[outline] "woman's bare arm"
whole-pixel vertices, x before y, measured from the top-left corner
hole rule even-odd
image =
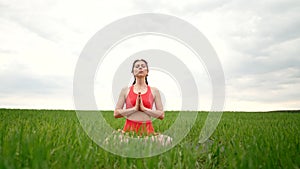
[[[128,116],[134,113],[138,110],[137,108],[138,104],[135,105],[137,106],[127,109],[123,109],[125,103],[127,91],[128,89],[128,87],[124,87],[121,91],[119,96],[118,101],[116,105],[116,107],[114,111],[114,117],[117,118],[121,118],[125,116]]]
[[[141,100],[141,107],[140,105],[141,111],[142,111],[148,115],[155,118],[162,119],[160,120],[164,119],[164,114],[163,107],[160,94],[158,89],[153,87],[152,88],[154,92],[154,98],[156,109],[157,110],[152,110],[145,107],[144,108],[143,104]]]

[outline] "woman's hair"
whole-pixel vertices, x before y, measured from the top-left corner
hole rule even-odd
[[[142,59],[138,59],[134,61],[132,67],[131,73],[133,73],[134,66],[136,62],[141,61],[143,61],[146,65],[148,71],[149,71],[148,64],[146,60]],[[148,86],[147,76],[149,75],[146,75],[145,80],[145,81]],[[132,84],[133,86],[136,82],[136,78],[135,77],[133,84]]]

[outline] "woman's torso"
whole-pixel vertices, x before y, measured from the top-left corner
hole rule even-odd
[[[143,101],[143,105],[147,108],[152,109],[153,104],[154,100],[154,95],[153,91],[150,86],[147,85],[147,90],[141,92],[141,97]],[[134,90],[134,86],[133,85],[129,87],[128,86],[126,97],[126,109],[129,108],[134,107],[136,102],[137,95],[137,91]],[[139,121],[147,121],[151,120],[151,116],[148,115],[143,112],[139,111],[136,112],[126,117],[130,120]]]

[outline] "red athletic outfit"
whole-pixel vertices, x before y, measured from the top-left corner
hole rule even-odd
[[[127,119],[124,126],[123,131],[133,131],[139,134],[150,134],[154,133],[154,129],[151,120],[147,121],[135,121]],[[141,94],[142,102],[143,100],[143,105],[147,108],[152,109],[153,103],[153,97],[150,86],[147,85],[147,92],[143,94]],[[134,93],[133,88],[133,84],[130,88],[130,90],[126,99],[126,109],[134,107],[136,103],[136,101],[138,94]]]

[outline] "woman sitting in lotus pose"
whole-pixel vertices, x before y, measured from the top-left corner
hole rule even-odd
[[[133,84],[129,87],[125,87],[121,90],[116,107],[114,113],[114,118],[119,118],[126,117],[126,121],[124,126],[122,132],[132,132],[140,136],[142,135],[151,136],[152,140],[156,140],[160,141],[165,140],[167,141],[162,144],[167,144],[171,143],[172,139],[170,137],[155,133],[152,123],[151,118],[152,117],[156,118],[161,120],[164,119],[164,114],[163,107],[160,94],[158,89],[154,87],[150,87],[148,84],[147,77],[149,72],[148,63],[144,59],[134,60],[131,73],[132,72],[135,78]],[[155,103],[156,110],[152,110],[153,103]],[[123,109],[123,108],[125,103],[127,108]]]
[[[128,87],[124,87],[121,92],[114,112],[114,117],[117,118],[126,117],[126,122],[124,126],[123,131],[132,131],[138,134],[145,134],[149,135],[155,133],[152,124],[151,117],[157,118],[162,120],[164,118],[164,114],[163,107],[160,94],[157,88],[149,86],[147,81],[148,71],[149,73],[148,65],[146,61],[142,59],[138,60],[134,60],[132,68],[132,72],[135,78],[132,86]],[[152,110],[153,103],[155,102],[156,110]],[[123,109],[124,104],[126,104],[126,109]]]

